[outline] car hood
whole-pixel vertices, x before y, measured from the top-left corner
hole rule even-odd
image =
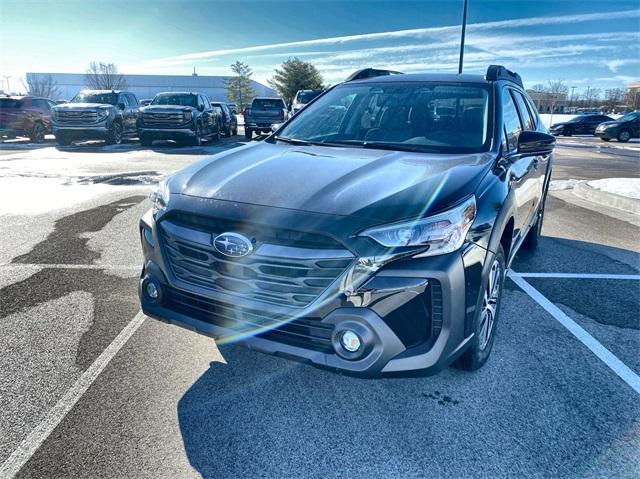
[[[69,103],[65,104],[59,105],[51,107],[58,110],[73,110],[90,109],[94,109],[100,107],[112,107],[114,106],[109,104],[89,103]]]
[[[168,182],[169,192],[195,197],[336,215],[351,215],[382,221],[390,221],[420,216],[448,208],[474,192],[479,183],[491,166],[493,156],[488,153],[456,155],[413,153],[368,149],[314,146],[299,146],[261,142],[232,150],[195,163],[171,176]]]
[[[151,105],[143,108],[142,111],[149,113],[162,112],[177,112],[190,111],[195,110],[195,108],[186,106],[178,105]]]

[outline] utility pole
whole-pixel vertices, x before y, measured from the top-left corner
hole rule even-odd
[[[465,41],[466,26],[467,16],[467,12],[468,0],[463,0],[463,18],[462,22],[461,41],[460,50],[459,63],[458,74],[461,74],[463,69],[463,61]]]

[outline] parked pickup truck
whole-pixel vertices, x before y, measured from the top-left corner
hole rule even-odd
[[[222,127],[222,111],[220,107],[212,106],[206,95],[196,92],[164,92],[157,94],[149,106],[143,108],[138,126],[140,141],[143,146],[151,146],[152,142],[157,139],[174,140],[179,143],[196,145],[200,145],[203,139],[219,140]]]
[[[264,133],[271,132],[272,125],[284,122],[288,117],[288,111],[284,100],[280,98],[268,97],[262,97],[253,99],[251,106],[244,111],[244,117],[245,139],[251,139],[253,132],[260,133]]]
[[[95,90],[80,91],[70,102],[52,107],[52,129],[58,144],[63,145],[68,145],[75,140],[86,139],[103,139],[108,144],[119,144],[124,137],[135,137],[137,133],[137,121],[139,114],[139,103],[137,98],[133,93],[121,91]]]

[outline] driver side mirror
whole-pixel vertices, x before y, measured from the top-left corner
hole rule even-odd
[[[536,131],[527,131],[525,130],[520,133],[518,137],[518,142],[517,153],[523,155],[546,155],[552,153],[555,147],[556,141],[555,136]]]
[[[197,110],[200,112],[204,111],[204,105],[201,104],[197,106]]]
[[[124,103],[118,103],[117,105],[118,109],[123,110],[125,110],[126,107]]]

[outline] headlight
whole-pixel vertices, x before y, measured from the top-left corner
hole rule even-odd
[[[419,254],[420,257],[431,256],[453,252],[460,248],[463,244],[468,231],[476,216],[476,208],[475,197],[471,197],[466,201],[451,210],[429,217],[409,222],[398,223],[386,226],[369,228],[358,235],[369,237],[385,247],[411,247],[428,246],[427,250]]]
[[[168,204],[170,195],[166,180],[161,180],[153,191],[150,193],[149,198],[152,203],[152,207],[154,216],[159,212],[165,210]]]
[[[102,109],[98,109],[97,114],[99,120],[103,120],[107,118],[109,116],[110,112],[110,110],[105,108],[100,108]]]

